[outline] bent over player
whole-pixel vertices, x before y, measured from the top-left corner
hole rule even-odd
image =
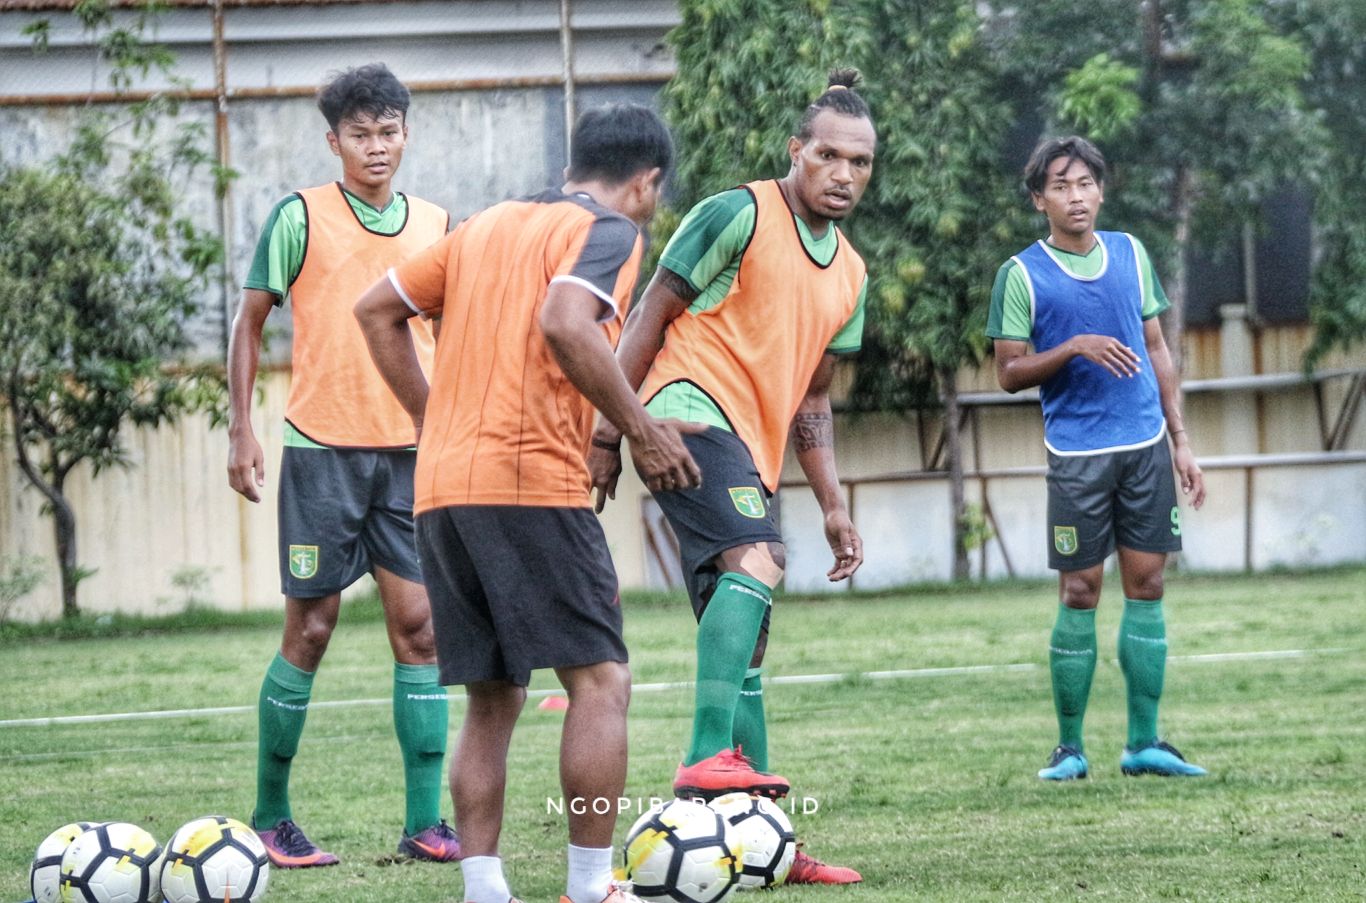
[[[1169,305],[1142,243],[1127,233],[1095,231],[1104,196],[1105,160],[1093,144],[1079,137],[1048,139],[1036,146],[1024,174],[1035,209],[1047,216],[1049,235],[1016,255],[999,270],[993,291],[987,332],[994,340],[998,381],[1008,393],[1039,385],[1048,458],[1049,566],[1059,572],[1060,604],[1050,644],[1050,668],[1060,739],[1040,779],[1067,780],[1087,777],[1082,727],[1096,661],[1095,612],[1099,602],[1104,561],[1116,548],[1125,602],[1117,646],[1128,693],[1128,737],[1120,762],[1124,775],[1198,776],[1207,773],[1158,737],[1157,714],[1163,687],[1167,646],[1163,610],[1163,573],[1167,554],[1181,549],[1181,525],[1172,464],[1194,509],[1202,505],[1206,490],[1182,417],[1178,379],[1157,316]]]
[[[282,645],[268,669],[260,692],[257,791],[253,822],[276,868],[332,865],[339,860],[310,841],[294,821],[289,794],[290,772],[305,722],[314,678],[337,622],[341,591],[369,571],[377,581],[394,659],[393,716],[404,768],[406,811],[398,852],[423,860],[452,861],[460,857],[457,837],[439,815],[449,704],[437,677],[429,604],[421,582],[412,517],[413,431],[411,421],[375,370],[350,310],[359,294],[389,267],[442,238],[449,216],[435,205],[391,190],[408,136],[409,92],[382,63],[345,71],[322,87],[317,102],[328,124],[327,143],[341,163],[342,180],[291,194],[277,204],[263,228],[232,329],[229,352],[230,442],[228,473],[231,487],[255,503],[266,480],[263,454],[249,417],[265,319],[287,297],[293,305],[292,381],[286,409],[278,504],[280,570],[286,611]],[[428,324],[412,329],[423,362],[429,362],[434,341]]]
[[[695,486],[699,476],[675,425],[650,418],[623,378],[611,355],[638,271],[642,243],[637,229],[652,217],[673,152],[663,121],[645,107],[630,105],[588,111],[573,129],[567,184],[532,197],[496,205],[465,220],[443,241],[396,268],[363,296],[355,309],[375,361],[421,432],[416,479],[417,534],[434,613],[442,684],[466,686],[467,709],[451,771],[451,786],[463,849],[464,900],[474,903],[508,903],[510,895],[499,852],[508,748],[533,669],[552,668],[570,697],[559,756],[563,795],[590,805],[570,809],[567,885],[562,903],[624,903],[638,899],[613,885],[611,868],[615,807],[603,812],[595,802],[617,800],[624,789],[630,681],[616,578],[602,529],[591,508],[586,455],[595,407],[632,438],[636,463],[653,479]],[[419,312],[441,317],[443,325],[430,385],[421,373],[407,322]]]
[[[867,273],[863,261],[835,224],[855,209],[871,175],[877,139],[867,105],[853,89],[859,74],[849,70],[833,72],[828,89],[806,109],[788,146],[791,168],[782,179],[756,181],[703,200],[688,213],[661,256],[660,264],[622,338],[617,357],[631,385],[641,386],[649,412],[705,425],[705,431],[683,437],[704,475],[699,490],[648,477],[646,482],[678,538],[686,584],[698,622],[695,703],[691,744],[673,782],[677,796],[711,798],[734,790],[783,797],[790,787],[786,779],[768,772],[768,747],[761,678],[773,590],[783,577],[784,545],[771,508],[789,436],[823,514],[825,534],[835,558],[829,580],[844,580],[859,568],[864,554],[836,475],[829,391],[838,356],[861,348]],[[591,460],[600,502],[613,493],[620,470],[619,433],[604,422],[594,436]],[[802,852],[794,864],[788,883],[850,883],[860,880],[856,871],[822,865]]]

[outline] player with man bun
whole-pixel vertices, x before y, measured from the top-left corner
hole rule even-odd
[[[675,794],[710,798],[736,790],[780,797],[790,789],[786,779],[768,772],[768,747],[761,678],[773,589],[783,577],[784,547],[771,507],[789,437],[822,511],[825,533],[835,560],[828,579],[845,580],[862,564],[862,547],[836,475],[829,391],[838,357],[861,348],[866,282],[865,264],[836,225],[857,206],[871,175],[877,140],[868,105],[854,89],[860,75],[854,70],[835,70],[825,91],[806,109],[788,145],[790,171],[781,179],[755,181],[705,199],[688,213],[668,245],[637,310],[627,323],[617,356],[630,384],[641,388],[650,413],[706,425],[706,431],[683,436],[704,477],[696,490],[659,480],[646,481],[678,537],[688,591],[699,623],[694,720],[690,748],[674,779]],[[615,490],[620,469],[619,432],[605,420],[594,435],[591,462],[600,507]],[[856,871],[822,865],[803,853],[794,864],[788,883],[851,883],[861,879]]]

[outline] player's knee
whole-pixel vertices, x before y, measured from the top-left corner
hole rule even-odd
[[[393,639],[395,657],[400,660],[429,662],[436,660],[436,648],[434,630],[429,616],[418,620],[410,621],[399,625]]]
[[[1060,602],[1067,607],[1077,609],[1091,609],[1096,608],[1099,600],[1100,588],[1099,583],[1080,573],[1062,575],[1060,579]]]
[[[768,542],[749,545],[730,550],[725,554],[727,569],[741,573],[756,579],[770,588],[776,587],[783,577],[785,566],[785,550],[783,544]]]
[[[301,666],[305,670],[316,670],[328,647],[336,623],[324,619],[316,618],[307,618],[299,625],[289,643],[299,658],[303,660]]]
[[[502,681],[486,681],[466,685],[466,719],[496,719],[510,716],[515,717],[521,710],[527,695],[526,688]]]
[[[576,701],[600,707],[619,708],[623,713],[629,704],[631,689],[631,678],[629,666],[624,663],[607,661],[585,666],[562,670],[559,675],[572,703]]]
[[[1126,594],[1130,599],[1149,600],[1159,599],[1163,596],[1164,588],[1164,580],[1161,570],[1155,570],[1150,572],[1138,574],[1126,581]]]

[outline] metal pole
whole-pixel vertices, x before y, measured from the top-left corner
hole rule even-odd
[[[562,80],[564,96],[565,142],[565,160],[568,165],[573,128],[576,116],[575,87],[573,64],[573,38],[571,18],[571,0],[560,0],[560,27],[562,58]]]
[[[213,55],[215,86],[215,145],[217,165],[225,172],[230,166],[230,147],[226,69],[226,50],[223,0],[214,0],[212,13]],[[220,284],[222,319],[222,347],[226,352],[234,310],[229,274],[232,256],[231,227],[231,181],[228,181],[216,198],[219,231],[224,253],[224,267]],[[217,193],[218,184],[215,178],[215,189]]]

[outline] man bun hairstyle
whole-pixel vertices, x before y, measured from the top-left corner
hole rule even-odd
[[[668,174],[673,164],[674,148],[668,128],[653,110],[638,104],[613,104],[588,110],[581,114],[574,127],[571,139],[570,161],[567,176],[572,181],[600,181],[613,185],[623,184],[642,170],[659,168],[661,180]]]
[[[334,134],[342,121],[363,114],[375,119],[396,115],[405,120],[410,103],[410,92],[393,74],[384,63],[374,63],[331,74],[319,90],[316,103]]]
[[[1037,195],[1043,192],[1051,164],[1063,156],[1069,161],[1063,171],[1076,160],[1081,160],[1088,168],[1097,183],[1104,184],[1107,170],[1105,159],[1097,147],[1087,139],[1075,135],[1044,139],[1035,147],[1024,169],[1024,183],[1030,194]]]
[[[844,115],[872,120],[871,112],[866,102],[855,90],[862,80],[860,72],[854,68],[835,68],[829,72],[826,90],[805,109],[795,135],[803,143],[811,137],[813,120],[823,111],[828,110]]]

